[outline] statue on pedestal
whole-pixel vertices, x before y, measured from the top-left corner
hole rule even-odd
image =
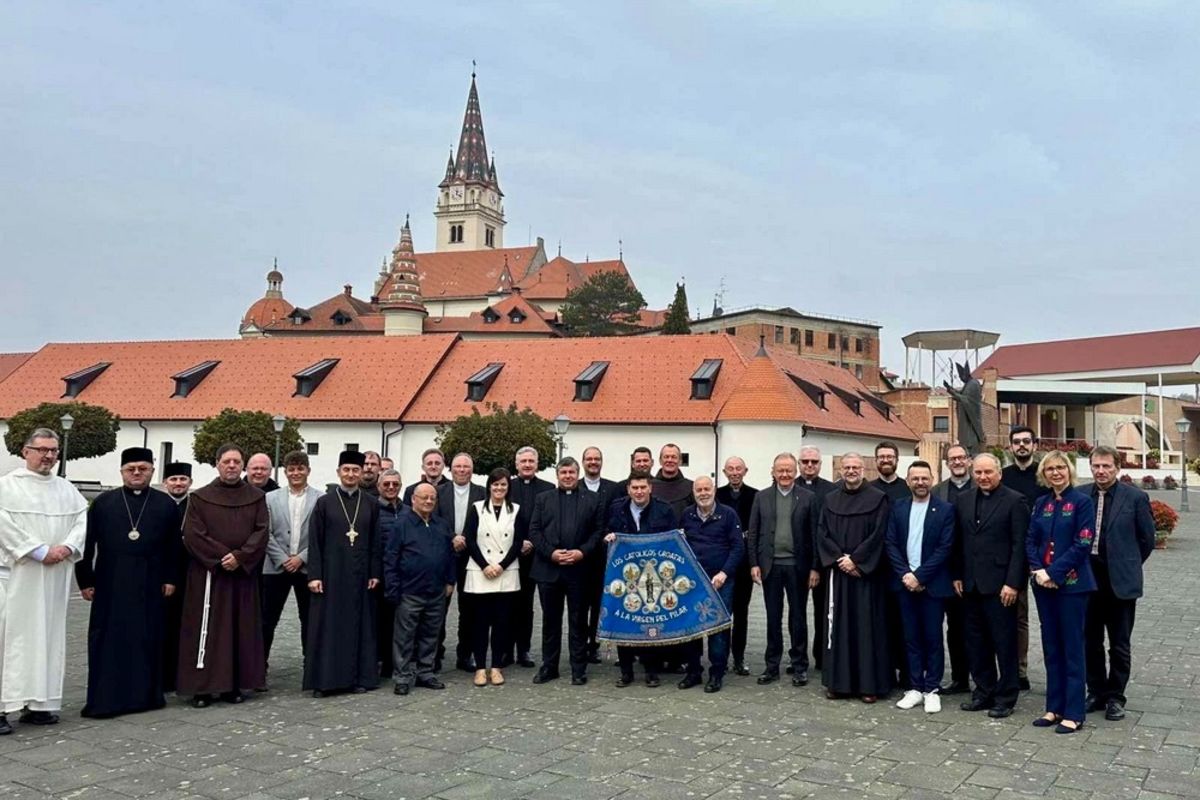
[[[962,389],[955,389],[948,381],[942,383],[956,403],[956,412],[958,435],[958,443],[965,447],[972,457],[981,453],[986,448],[986,437],[983,430],[982,415],[982,383],[972,376],[968,364],[954,364],[963,385]]]

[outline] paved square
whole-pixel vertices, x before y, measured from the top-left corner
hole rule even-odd
[[[940,715],[824,699],[817,679],[801,690],[784,683],[760,688],[752,678],[731,677],[718,695],[673,687],[616,689],[615,652],[608,652],[586,687],[571,687],[565,679],[535,688],[530,670],[508,669],[505,687],[474,688],[465,672],[447,672],[447,691],[416,690],[407,698],[395,698],[387,687],[371,694],[315,700],[301,694],[298,628],[289,604],[273,658],[272,690],[241,705],[194,710],[173,698],[165,710],[107,721],[82,720],[87,605],[72,601],[65,708],[61,725],[42,729],[19,726],[15,735],[0,739],[0,799],[57,797],[90,800],[129,798],[363,798],[367,800],[504,798],[604,799],[868,797],[984,799],[1018,794],[1059,798],[1141,798],[1200,797],[1200,511],[1184,516],[1166,551],[1155,552],[1148,565],[1148,596],[1139,603],[1127,719],[1113,724],[1093,714],[1082,733],[1064,738],[1028,725],[1041,709],[1042,670],[1036,632],[1030,656],[1034,692],[1023,695],[1014,716],[1000,722],[960,711],[950,697]],[[750,666],[762,668],[761,594],[755,592]]]

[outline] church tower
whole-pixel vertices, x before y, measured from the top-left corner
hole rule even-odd
[[[485,138],[474,71],[472,77],[457,153],[451,153],[443,181],[439,184],[435,216],[437,223],[436,251],[464,251],[502,248],[504,227],[503,196],[497,180],[494,158],[489,159]]]
[[[419,335],[423,332],[423,325],[428,313],[422,301],[419,277],[407,215],[399,243],[395,246],[387,278],[380,289],[378,306],[384,318],[384,332],[386,336]]]

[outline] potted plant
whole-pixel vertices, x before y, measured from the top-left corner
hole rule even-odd
[[[1156,490],[1159,488],[1158,483],[1155,477],[1150,475],[1146,475],[1141,478],[1142,489],[1147,491],[1152,490]]]
[[[1151,500],[1151,510],[1155,525],[1156,533],[1156,549],[1165,549],[1167,539],[1176,527],[1179,518],[1177,512],[1170,506],[1164,502],[1157,500]]]
[[[1146,455],[1146,462],[1145,467],[1148,469],[1158,469],[1161,459],[1161,453],[1159,449],[1150,449]]]
[[[1179,483],[1173,475],[1168,475],[1164,480],[1162,485],[1165,490],[1175,490],[1179,488]]]
[[[1126,484],[1132,484],[1133,480],[1131,476],[1126,473],[1122,473],[1119,478],[1119,481]]]

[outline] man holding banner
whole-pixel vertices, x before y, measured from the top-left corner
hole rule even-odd
[[[617,533],[630,534],[649,534],[670,531],[677,528],[674,513],[668,504],[652,496],[650,472],[633,470],[626,482],[628,498],[625,502],[614,502],[608,517],[606,543],[614,542]],[[640,655],[645,671],[645,682],[648,687],[654,688],[660,685],[659,672],[661,668],[661,647],[641,647],[618,645],[618,660],[620,671],[616,684],[619,688],[628,687],[633,681],[633,662]]]
[[[736,511],[731,507],[715,503],[715,483],[709,476],[699,476],[692,482],[695,504],[683,511],[682,526],[687,542],[717,591],[726,609],[731,609],[737,568],[744,556],[745,549],[741,527]],[[721,690],[727,668],[729,653],[730,631],[726,629],[708,636],[709,662],[709,679],[703,691],[710,694]],[[700,638],[683,645],[687,668],[686,676],[678,683],[678,689],[690,689],[702,681],[701,657],[704,643]]]

